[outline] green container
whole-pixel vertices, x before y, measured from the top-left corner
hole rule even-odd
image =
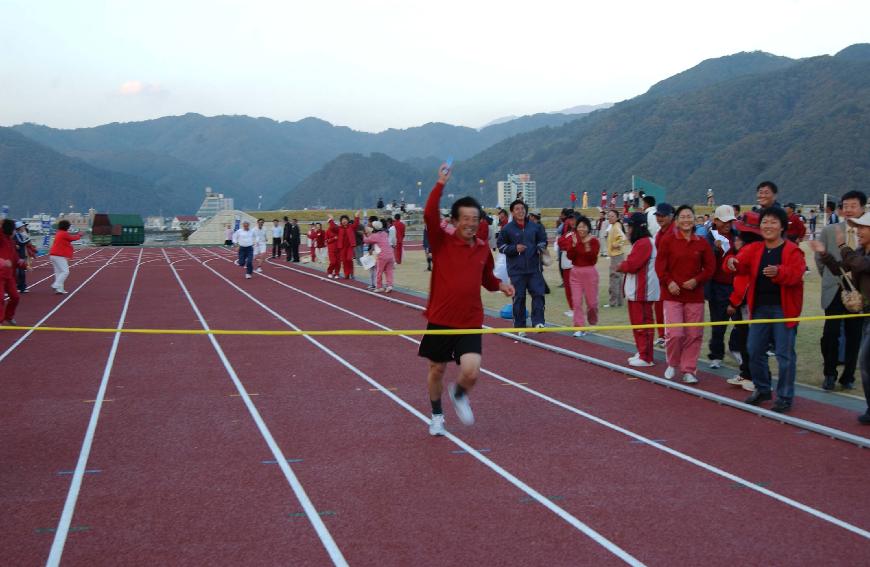
[[[131,214],[113,214],[99,213],[94,216],[92,228],[92,241],[94,245],[129,245],[133,246],[143,244],[145,239],[144,224],[141,215]]]

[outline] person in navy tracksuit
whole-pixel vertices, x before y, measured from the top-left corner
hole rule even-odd
[[[512,220],[501,229],[498,238],[498,250],[506,256],[508,274],[515,289],[513,304],[514,327],[519,328],[527,327],[526,291],[532,296],[532,325],[536,327],[544,327],[545,290],[546,286],[543,275],[540,269],[541,253],[547,246],[546,232],[541,224],[529,222],[527,206],[522,200],[515,200],[510,207]]]

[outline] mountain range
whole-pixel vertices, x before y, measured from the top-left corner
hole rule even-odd
[[[787,200],[818,202],[822,192],[836,193],[865,184],[870,171],[870,44],[857,44],[835,55],[796,60],[761,52],[741,53],[709,60],[654,85],[643,95],[584,114],[542,113],[476,129],[433,123],[401,130],[392,129],[376,134],[356,131],[311,117],[293,123],[243,116],[206,117],[196,114],[70,130],[27,124],[0,129],[0,201],[23,214],[27,211],[95,208],[109,211],[194,213],[206,186],[236,198],[237,207],[255,208],[259,194],[265,206],[297,208],[314,205],[369,207],[379,198],[417,200],[417,180],[428,190],[440,159],[451,155],[457,160],[450,192],[479,195],[481,178],[491,196],[497,181],[511,172],[528,172],[538,181],[539,206],[561,206],[570,191],[623,190],[634,173],[669,188],[669,201],[699,202],[711,186],[723,200],[748,202],[759,179],[773,178],[784,190]]]

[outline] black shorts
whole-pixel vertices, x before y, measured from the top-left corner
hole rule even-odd
[[[424,335],[419,348],[418,355],[437,363],[447,362],[453,359],[459,365],[461,355],[468,353],[482,354],[482,334],[457,334],[455,335]],[[427,330],[453,329],[450,327],[428,323]]]

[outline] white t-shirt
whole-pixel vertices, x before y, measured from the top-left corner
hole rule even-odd
[[[279,238],[279,239],[283,237],[283,228],[280,226],[274,226],[273,224],[272,233],[272,237],[275,238]]]
[[[246,230],[241,228],[235,232],[232,239],[234,243],[240,246],[247,247],[252,246],[256,243],[254,231],[250,229]]]
[[[653,237],[658,232],[660,228],[656,219],[656,206],[647,208],[644,212],[646,213],[648,222],[648,230]]]
[[[267,233],[265,228],[260,228],[256,227],[258,228],[253,228],[251,232],[254,233],[255,241],[258,243],[266,243],[267,239]]]

